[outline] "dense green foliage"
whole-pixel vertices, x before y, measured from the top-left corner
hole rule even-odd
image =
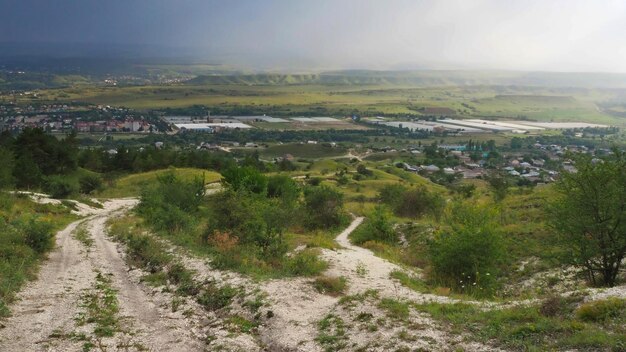
[[[182,230],[189,227],[197,213],[204,196],[204,181],[201,179],[196,179],[190,182],[186,182],[179,179],[171,172],[158,176],[157,184],[145,190],[141,196],[141,201],[136,211],[151,223],[153,227],[159,230],[174,231]]]
[[[318,186],[308,187],[304,189],[304,194],[305,224],[310,228],[323,228],[327,229],[339,226],[344,222],[346,218],[343,212],[343,194],[337,190],[328,186],[322,185]]]
[[[626,254],[626,154],[615,149],[614,154],[604,159],[594,159],[586,155],[574,156],[577,173],[564,173],[556,188],[561,193],[550,209],[553,228],[559,233],[564,247],[569,249],[566,259],[571,263],[584,267],[591,283],[598,285],[614,286]]]
[[[372,212],[368,216],[364,223],[351,235],[352,242],[356,244],[362,244],[368,241],[374,241],[395,244],[398,242],[398,235],[393,227],[388,210],[383,206],[376,206]]]
[[[457,204],[448,209],[445,222],[448,226],[443,227],[434,237],[429,247],[432,269],[431,279],[444,285],[460,291],[485,296],[493,294],[497,284],[496,278],[499,272],[499,266],[502,261],[504,253],[504,246],[503,239],[494,220],[493,212],[485,208],[470,206],[466,204]]]
[[[223,190],[205,197],[202,180],[191,181],[179,179],[172,172],[158,177],[158,183],[143,192],[137,211],[153,229],[179,243],[191,246],[196,250],[209,252],[214,259],[213,263],[218,267],[236,270],[257,275],[316,275],[327,265],[318,259],[314,251],[306,250],[291,256],[286,256],[288,245],[285,239],[285,233],[292,228],[302,228],[310,217],[309,211],[315,207],[307,208],[306,197],[302,196],[301,188],[292,178],[281,175],[267,176],[252,167],[237,167],[223,171]],[[327,194],[336,195],[335,191],[321,196],[321,207]],[[342,212],[340,207],[330,209]],[[326,187],[317,187],[327,192]],[[332,226],[333,222],[329,221],[327,226]],[[326,216],[334,215],[327,211]]]
[[[391,184],[381,189],[379,196],[379,200],[390,207],[397,216],[413,218],[417,218],[428,214],[436,218],[440,217],[445,206],[445,199],[439,194],[429,190],[425,187],[409,188],[399,184]]]
[[[46,177],[54,175],[66,175],[76,170],[77,166],[78,145],[75,135],[70,135],[61,140],[47,134],[42,129],[33,129],[27,128],[14,139],[10,134],[3,133],[0,137],[0,144],[7,148],[0,155],[7,164],[3,166],[4,170],[3,183],[9,182],[8,175],[10,169],[18,187],[43,187],[47,181]],[[14,162],[10,161],[13,157]]]

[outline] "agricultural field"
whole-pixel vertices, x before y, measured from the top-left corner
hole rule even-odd
[[[331,85],[299,84],[246,85],[234,84],[184,84],[120,87],[83,87],[54,89],[37,91],[37,98],[26,96],[16,98],[22,103],[35,102],[75,101],[96,104],[125,107],[142,110],[150,109],[183,108],[198,105],[206,106],[216,114],[224,113],[238,115],[267,113],[272,116],[350,116],[354,114],[365,116],[387,115],[392,116],[411,115],[415,116],[444,115],[464,117],[506,119],[526,119],[549,122],[571,121],[623,125],[625,120],[614,114],[605,113],[598,105],[604,102],[620,98],[619,92],[608,90],[545,88],[535,87],[466,86],[422,87],[387,85]],[[278,128],[285,127],[277,124],[266,128]]]

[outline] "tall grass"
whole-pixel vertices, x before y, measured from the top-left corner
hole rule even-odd
[[[38,265],[49,250],[53,248],[54,240],[54,232],[67,224],[75,218],[66,207],[62,206],[37,204],[22,196],[13,195],[2,192],[0,196],[0,317],[10,315],[8,304],[15,300],[15,295],[26,281],[34,278]]]

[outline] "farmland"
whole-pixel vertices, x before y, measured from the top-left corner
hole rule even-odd
[[[111,87],[81,87],[44,90],[38,91],[36,99],[26,96],[16,98],[21,102],[75,101],[96,104],[127,107],[140,110],[173,108],[182,109],[196,105],[206,106],[216,114],[248,115],[265,113],[272,116],[350,116],[355,113],[364,116],[386,115],[395,116],[409,115],[426,116],[433,114],[451,114],[462,117],[508,119],[521,118],[540,121],[583,121],[592,123],[623,124],[623,118],[603,112],[597,105],[620,97],[619,91],[592,89],[577,89],[482,85],[478,86],[419,87],[387,84],[383,85],[364,85],[268,84],[246,85],[234,83],[230,84],[180,84],[145,86]],[[0,101],[7,101],[8,96],[1,96]]]

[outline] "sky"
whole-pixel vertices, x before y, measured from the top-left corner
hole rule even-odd
[[[106,47],[114,44],[130,47],[139,52],[153,47],[167,56],[190,55],[201,60],[273,70],[366,69],[496,69],[528,71],[581,71],[626,72],[626,0],[300,0],[37,0],[0,0],[0,42],[22,43],[35,46],[77,44]]]

